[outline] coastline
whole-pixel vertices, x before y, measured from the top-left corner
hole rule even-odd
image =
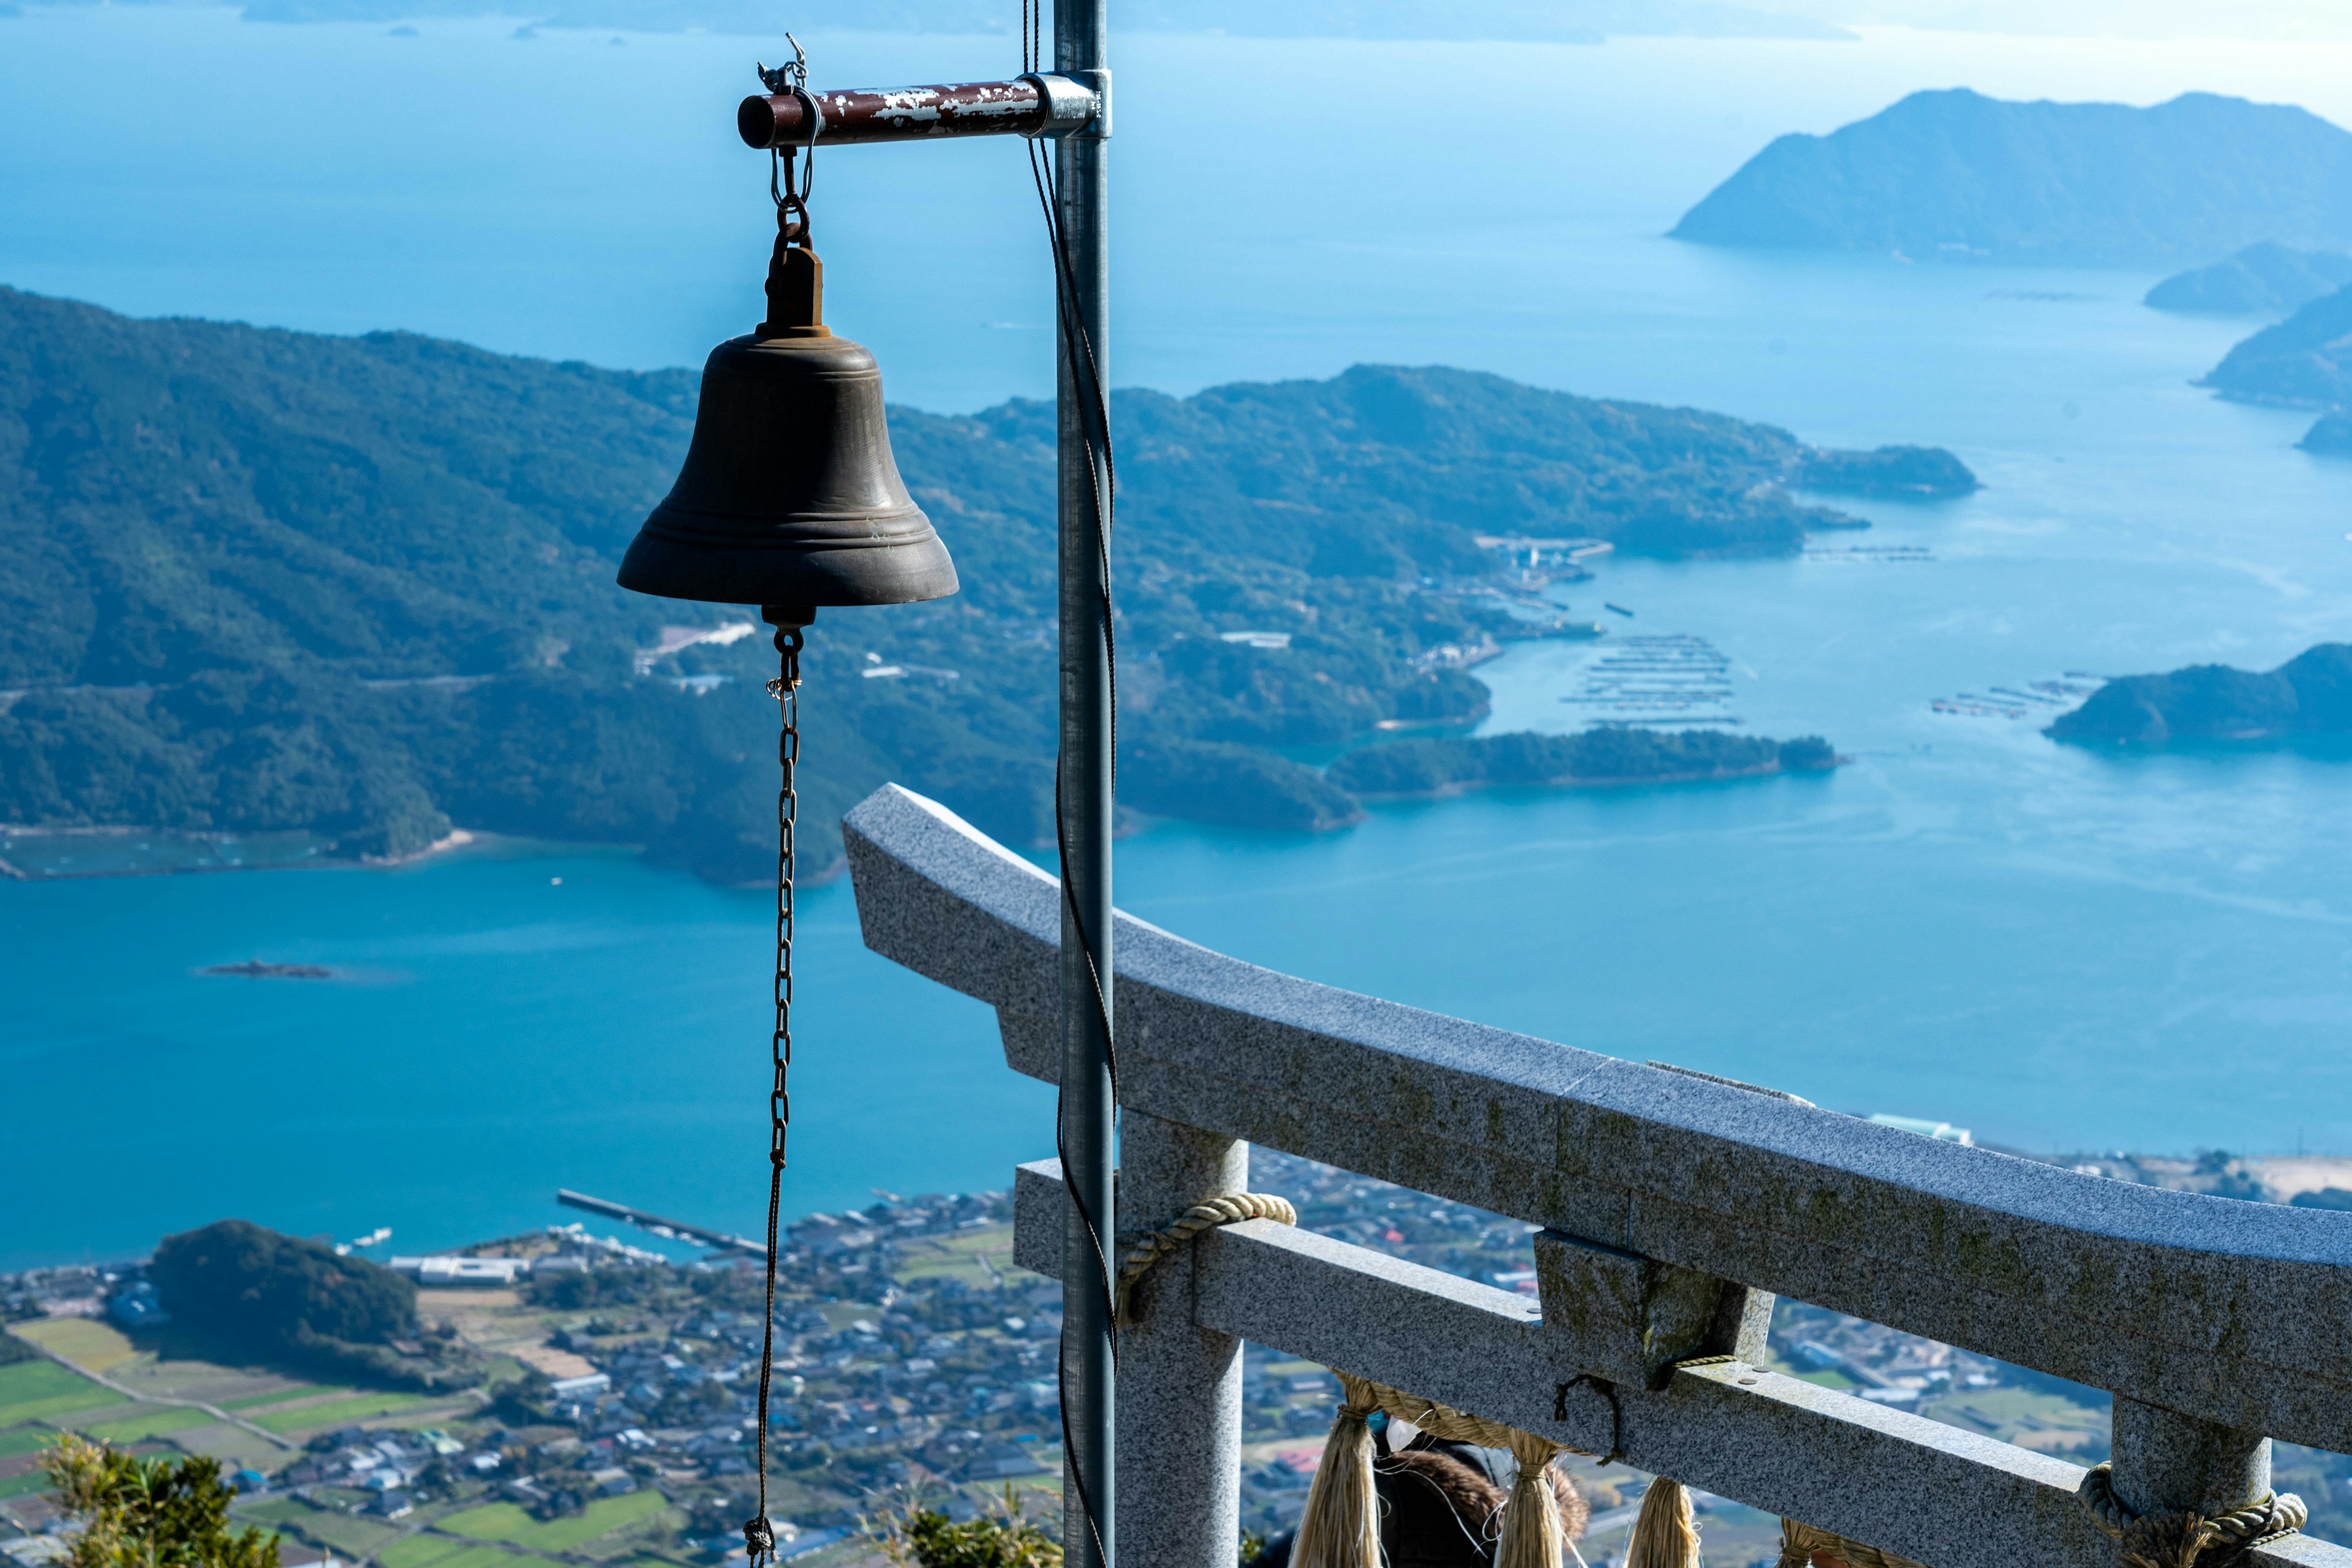
[[[141,835],[178,847],[199,845],[233,846],[268,835],[186,832],[132,826],[97,826],[53,827],[0,825],[0,878],[29,882],[242,872],[336,868],[394,869],[454,855],[469,848],[495,849],[504,846],[540,842],[481,831],[455,829],[428,845],[404,855],[346,857],[307,855],[297,858],[171,864],[135,864],[91,869],[31,869],[5,857],[16,839],[123,839]]]
[[[1502,789],[1540,790],[1605,789],[1732,781],[1784,774],[1791,775],[1830,773],[1852,760],[1841,754],[1831,768],[1790,769],[1775,761],[1750,768],[1716,770],[1629,777],[1587,778],[1570,775],[1533,782],[1478,780],[1449,783],[1433,790],[1389,793],[1358,792],[1357,798],[1370,804],[1444,799],[1485,790]]]

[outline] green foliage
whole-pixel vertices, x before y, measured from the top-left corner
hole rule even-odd
[[[1166,739],[1142,742],[1129,752],[1121,770],[1124,801],[1139,810],[1211,823],[1308,831],[1323,831],[1360,819],[1362,814],[1350,795],[1311,770],[1268,752],[1241,745]]]
[[[395,332],[345,339],[184,321],[147,321],[0,288],[0,822],[215,831],[310,830],[343,857],[409,855],[459,825],[516,835],[643,845],[653,858],[725,880],[757,880],[773,866],[775,709],[761,689],[774,658],[764,636],[639,663],[666,622],[709,629],[750,610],[648,600],[614,586],[614,563],[683,456],[698,390],[691,372],[625,374],[519,359]],[[1456,590],[1491,569],[1480,532],[1588,533],[1647,555],[1794,551],[1806,529],[1852,521],[1792,500],[1786,486],[1821,455],[1785,432],[1711,414],[1570,396],[1456,370],[1360,366],[1329,381],[1118,395],[1121,727],[1137,746],[1122,783],[1144,809],[1227,822],[1324,828],[1351,816],[1340,795],[1264,748],[1347,744],[1382,721],[1471,721],[1485,711],[1485,688],[1430,652],[1530,634],[1490,600]],[[1017,400],[965,418],[892,411],[898,464],[955,552],[966,589],[951,600],[879,612],[825,611],[804,657],[803,853],[813,871],[837,858],[839,814],[887,778],[935,796],[1007,843],[1050,843],[1054,731],[1054,427],[1048,405]],[[1288,633],[1280,649],[1223,640],[1242,630]]]
[[[1059,1568],[1065,1560],[1063,1545],[1039,1523],[1024,1518],[1022,1497],[1008,1484],[1000,1501],[987,1513],[961,1523],[909,1497],[894,1503],[879,1519],[867,1521],[867,1533],[878,1540],[891,1562],[914,1568]]]
[[[330,1247],[272,1231],[243,1220],[226,1220],[163,1239],[147,1271],[163,1302],[182,1326],[247,1353],[289,1357],[335,1373],[433,1387],[450,1380],[441,1370],[413,1366],[383,1343],[414,1326],[415,1289],[411,1280],[362,1258],[338,1256]]]
[[[217,1461],[201,1456],[142,1458],[70,1435],[61,1437],[41,1461],[62,1510],[85,1526],[64,1560],[69,1568],[277,1568],[277,1540],[250,1526],[230,1530],[227,1510],[235,1492],[221,1480]]]

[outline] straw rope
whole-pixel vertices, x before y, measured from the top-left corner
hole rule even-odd
[[[2086,1472],[2077,1489],[2077,1498],[2097,1527],[2118,1542],[2118,1568],[2199,1568],[2207,1552],[2215,1567],[2235,1562],[2252,1547],[2298,1532],[2308,1520],[2308,1510],[2295,1494],[2267,1493],[2247,1505],[2210,1518],[2186,1510],[2139,1516],[2115,1491],[2111,1463],[2103,1462]]]
[[[1114,1319],[1121,1329],[1131,1325],[1130,1299],[1135,1286],[1160,1260],[1208,1229],[1252,1219],[1269,1219],[1284,1225],[1297,1225],[1297,1210],[1287,1199],[1273,1194],[1245,1193],[1217,1197],[1194,1205],[1165,1227],[1133,1239],[1121,1258],[1114,1290]]]

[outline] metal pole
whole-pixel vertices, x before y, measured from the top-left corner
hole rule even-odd
[[[1055,69],[1097,89],[1103,110],[1088,128],[1055,142],[1057,188],[1074,298],[1060,300],[1057,402],[1061,802],[1066,885],[1061,948],[1063,1006],[1062,1136],[1071,1209],[1066,1219],[1065,1341],[1066,1369],[1065,1538],[1068,1568],[1113,1568],[1116,1548],[1114,1332],[1097,1257],[1115,1258],[1114,1118],[1107,1015],[1112,985],[1112,734],[1103,528],[1110,515],[1107,411],[1107,149],[1106,0],[1055,0]],[[1089,1236],[1080,1205],[1095,1223]]]

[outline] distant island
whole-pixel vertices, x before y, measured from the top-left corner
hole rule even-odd
[[[2199,384],[2231,400],[2292,407],[2334,409],[2352,403],[2352,286],[2309,301],[2284,321],[2264,329],[2240,342]]]
[[[1691,209],[1671,231],[1673,238],[1715,246],[1870,252],[1914,260],[2148,267],[2189,265],[2263,240],[2303,248],[2352,249],[2352,134],[2303,109],[2193,92],[2147,109],[2105,103],[2012,102],[1956,89],[1914,93],[1878,114],[1825,135],[1790,134],[1778,138]]]
[[[2320,644],[2270,672],[2250,672],[2221,665],[2191,666],[2163,674],[2137,675],[2110,680],[2079,708],[2059,717],[2045,732],[2059,740],[2154,747],[2175,742],[2246,742],[2352,733],[2352,644]]]
[[[4,288],[0,296],[0,824],[216,832],[310,831],[344,859],[407,856],[467,827],[541,838],[640,844],[656,861],[746,882],[772,869],[774,707],[761,689],[774,656],[751,608],[657,602],[617,590],[614,563],[682,457],[698,392],[692,371],[617,372],[522,359],[400,332],[341,338],[188,321],[140,321]],[[1696,410],[1575,396],[1462,370],[1362,365],[1328,380],[1218,386],[1189,397],[1118,393],[1122,800],[1143,813],[1316,831],[1358,816],[1353,792],[1276,749],[1344,746],[1398,725],[1469,725],[1488,701],[1468,668],[1516,639],[1591,634],[1592,604],[1572,617],[1527,586],[1522,547],[1553,548],[1546,571],[1574,578],[1570,548],[1669,558],[1794,555],[1811,531],[1864,523],[1795,491],[1920,499],[1975,489],[1965,464],[1932,447],[1828,452],[1772,426]],[[887,778],[934,795],[1008,844],[1051,841],[1055,587],[1052,406],[1021,399],[967,416],[890,411],[898,465],[957,554],[965,591],[937,604],[821,616],[807,650],[802,820],[812,874],[838,860],[838,815]]]
[[[1522,732],[1472,738],[1420,739],[1377,745],[1345,753],[1328,770],[1330,781],[1367,797],[1391,798],[1442,795],[1494,786],[1580,787],[1690,782],[1832,769],[1838,760],[1832,748],[1818,736],[1783,742],[1707,730],[1656,731],[1631,727],[1604,727],[1577,734],[1553,735]]]
[[[2173,275],[2153,286],[2142,301],[2150,308],[2174,312],[2231,315],[2283,315],[2352,282],[2352,256],[2337,251],[2299,249],[2266,240],[2246,247],[2221,261]]]

